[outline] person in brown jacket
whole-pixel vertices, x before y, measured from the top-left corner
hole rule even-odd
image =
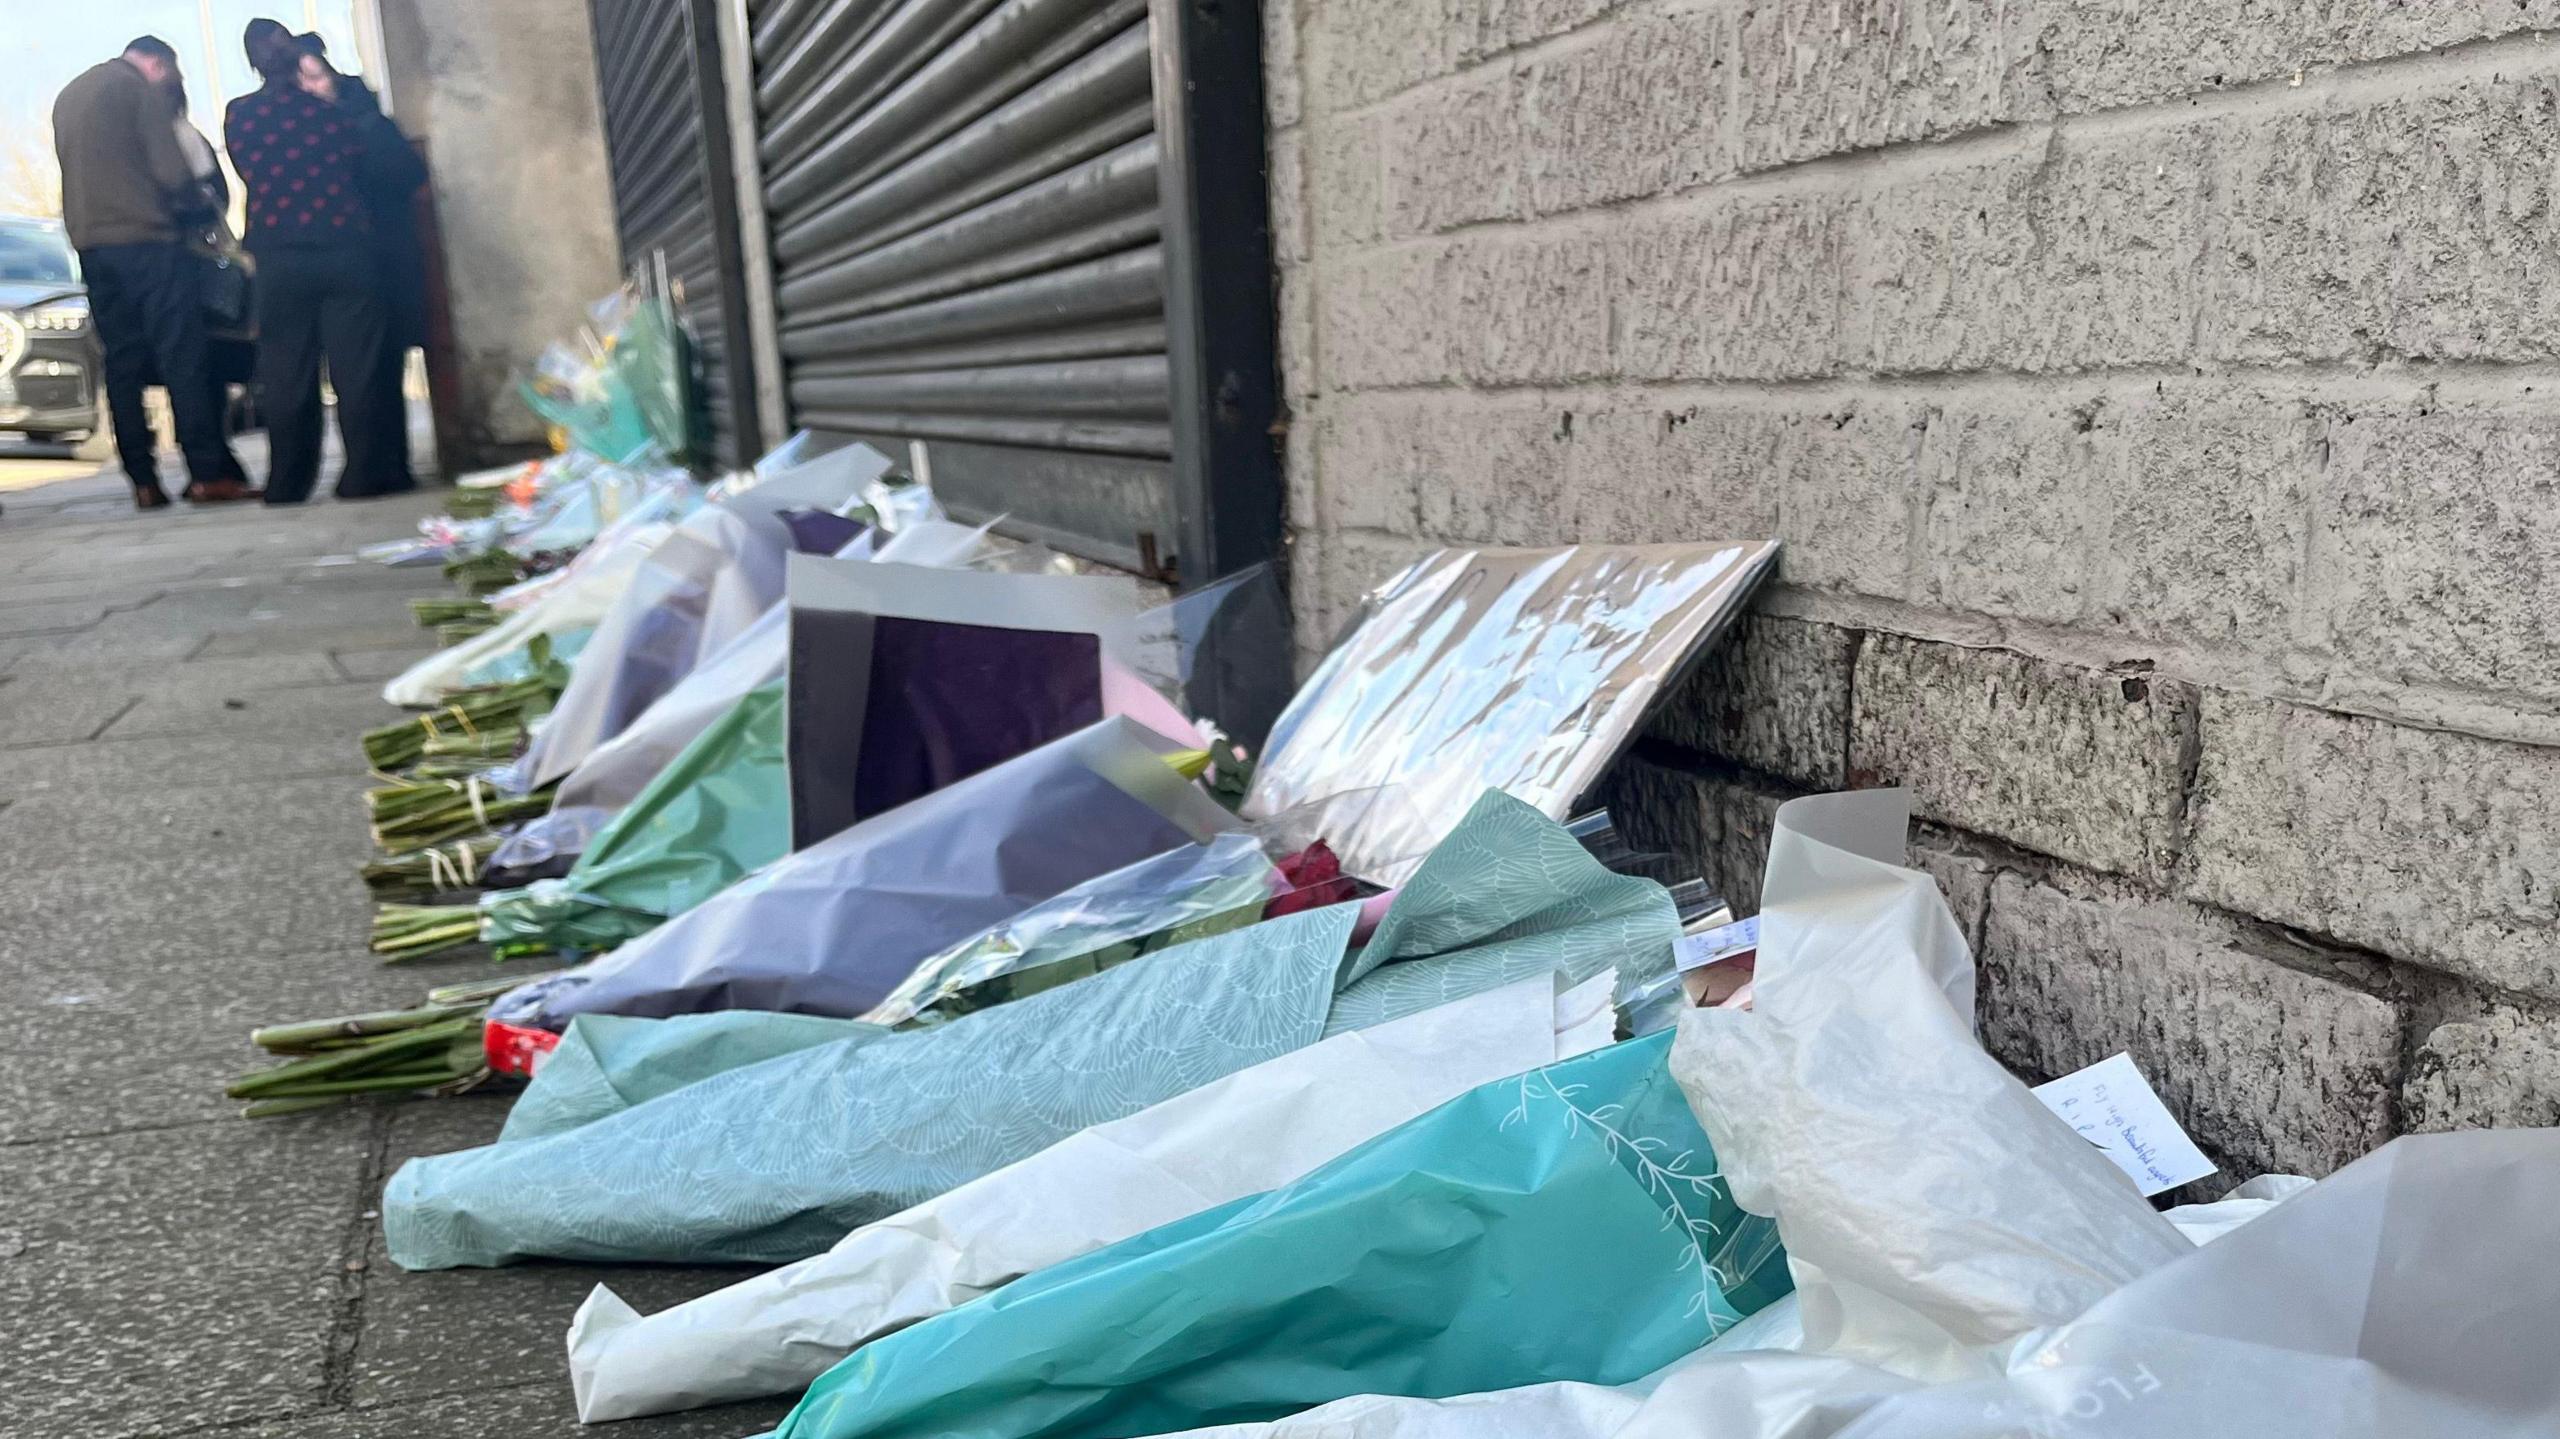
[[[143,400],[144,387],[154,374],[168,392],[189,477],[184,496],[202,503],[255,498],[227,444],[201,308],[195,258],[181,240],[189,227],[206,222],[200,188],[174,131],[171,86],[177,75],[176,51],[157,37],[143,36],[129,43],[120,55],[77,76],[58,96],[52,115],[62,180],[65,229],[79,259],[95,329],[104,351],[104,382],[118,450],[140,509],[156,509],[169,504],[157,472],[156,441]]]

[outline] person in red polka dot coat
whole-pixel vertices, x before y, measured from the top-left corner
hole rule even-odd
[[[296,46],[272,46],[255,55],[264,84],[229,104],[224,127],[226,144],[247,196],[244,242],[257,259],[259,339],[258,381],[271,439],[268,504],[296,504],[310,497],[318,477],[324,416],[319,383],[324,360],[336,395],[345,462],[335,491],[340,498],[370,497],[412,489],[398,360],[371,253],[371,222],[362,191],[378,166],[417,167],[417,158],[384,118],[337,105],[336,75],[324,61]]]

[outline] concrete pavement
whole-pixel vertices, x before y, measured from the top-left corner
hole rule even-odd
[[[350,1439],[743,1436],[771,1427],[785,1406],[756,1405],[585,1432],[572,1422],[560,1338],[588,1285],[605,1278],[646,1309],[734,1280],[740,1271],[533,1266],[503,1271],[405,1275],[381,1254],[377,1210],[381,1181],[403,1157],[486,1142],[503,1116],[502,1100],[470,1098],[244,1122],[219,1085],[260,1062],[244,1035],[255,1024],[412,1003],[427,985],[488,972],[478,959],[386,970],[366,953],[359,730],[391,717],[378,683],[429,647],[405,608],[411,596],[445,591],[438,575],[352,561],[355,545],[405,532],[438,499],[138,514],[114,474],[12,488],[0,518],[0,1439],[346,1436]]]

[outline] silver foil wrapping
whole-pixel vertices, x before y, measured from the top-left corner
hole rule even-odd
[[[1628,746],[1652,704],[1728,626],[1775,561],[1778,544],[1767,540],[1674,545],[1451,549],[1428,555],[1371,594],[1361,623],[1318,667],[1277,722],[1243,810],[1250,819],[1315,805],[1320,832],[1351,874],[1384,886],[1401,883],[1487,788],[1498,788],[1560,820]],[[1401,802],[1378,803],[1378,791],[1393,791]]]

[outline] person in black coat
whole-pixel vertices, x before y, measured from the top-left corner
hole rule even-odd
[[[423,160],[413,167],[376,166],[367,178],[365,199],[373,221],[373,242],[378,276],[391,317],[393,344],[403,352],[428,343],[424,252],[416,222],[415,196],[426,175]],[[383,119],[379,97],[361,77],[340,73],[337,77],[338,102],[355,114]],[[315,32],[292,37],[297,44],[326,63],[328,56],[325,40]],[[415,149],[407,139],[386,123],[381,141]]]
[[[286,505],[307,499],[317,482],[323,422],[318,380],[324,357],[337,397],[346,462],[336,490],[340,498],[362,498],[412,489],[400,373],[402,356],[378,271],[369,194],[415,190],[426,178],[416,153],[376,110],[368,115],[341,103],[340,77],[321,59],[297,44],[252,47],[265,85],[231,103],[225,117],[225,141],[249,198],[244,241],[258,262],[259,378],[272,449],[266,502]]]

